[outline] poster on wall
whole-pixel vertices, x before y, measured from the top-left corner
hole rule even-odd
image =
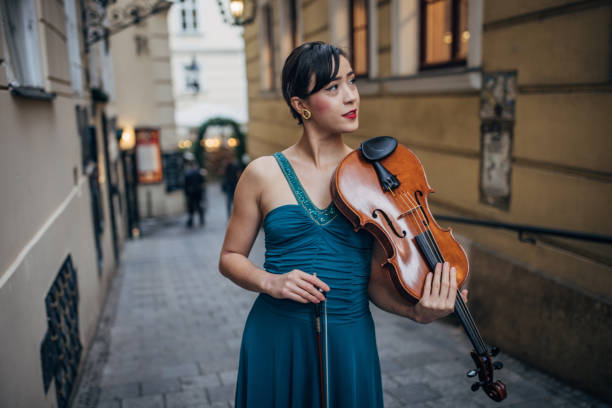
[[[487,204],[501,209],[508,210],[509,208],[511,192],[511,163],[512,141],[512,127],[511,122],[490,121],[482,124],[481,129],[481,146],[482,156],[481,160],[480,195],[481,201]]]
[[[480,183],[480,201],[484,203],[507,211],[510,206],[513,133],[516,106],[517,80],[516,70],[515,71],[483,73],[483,87],[481,93],[481,107],[480,111],[481,125],[481,160]]]
[[[149,128],[135,128],[136,146],[136,159],[138,174],[138,182],[143,184],[160,183],[162,180],[162,165],[160,144],[159,135],[159,129]]]

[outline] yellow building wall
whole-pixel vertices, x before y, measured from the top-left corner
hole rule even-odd
[[[425,167],[429,183],[437,191],[429,197],[434,213],[612,235],[612,222],[608,216],[612,195],[612,165],[608,157],[612,147],[609,107],[612,103],[610,76],[610,63],[612,7],[609,3],[554,0],[485,0],[483,6],[481,70],[485,72],[517,70],[518,84],[513,140],[510,207],[506,212],[480,202],[481,133],[480,90],[391,93],[391,35],[392,1],[377,1],[377,35],[378,91],[361,93],[360,130],[344,138],[353,148],[368,137],[390,134],[415,151]],[[604,352],[606,345],[601,324],[612,325],[612,258],[609,245],[543,236],[534,244],[519,241],[515,232],[456,224],[452,227],[472,255],[472,306],[484,310],[504,308],[496,318],[477,313],[484,320],[482,331],[487,338],[538,367],[612,401],[605,384],[612,380],[603,363],[590,355],[587,350]],[[259,24],[258,20],[245,28],[249,104],[248,151],[252,157],[271,154],[293,144],[301,133],[279,91],[267,92],[260,91]],[[321,0],[303,0],[302,7],[304,41],[329,40],[329,2]],[[541,335],[557,339],[554,350],[565,348],[573,350],[562,357],[548,351],[539,363],[537,350],[544,350],[546,346],[531,329],[539,324],[543,327]],[[590,324],[566,335],[565,340],[557,337],[554,330],[576,330],[572,322],[581,318],[577,310],[599,309],[598,319],[586,319]],[[521,298],[521,285],[533,285],[527,296],[536,296],[519,307],[495,304],[495,299]],[[513,345],[498,334],[511,327],[524,334]],[[501,287],[490,282],[511,275],[523,283]],[[548,324],[546,310],[551,304],[560,310]],[[577,303],[564,302],[561,295],[576,292]],[[587,348],[580,342],[586,338],[590,340]],[[497,276],[496,268],[504,266]]]

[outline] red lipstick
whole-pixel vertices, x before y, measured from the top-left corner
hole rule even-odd
[[[354,109],[344,114],[343,116],[350,119],[355,119],[357,115],[357,113],[356,109]]]

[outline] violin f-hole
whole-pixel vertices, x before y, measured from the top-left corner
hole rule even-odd
[[[375,213],[379,212],[384,218],[387,222],[393,232],[397,237],[401,238],[405,238],[406,236],[406,231],[402,231],[402,235],[399,234],[390,218],[387,215],[383,210],[379,209],[375,209],[372,214],[372,218],[377,218],[377,214]]]
[[[424,217],[423,224],[426,227],[428,227],[430,223],[428,217],[423,208],[423,206],[419,200],[419,196],[423,196],[423,195],[422,191],[418,190],[416,190],[414,194],[415,195],[415,199],[419,205],[419,209],[422,213]]]

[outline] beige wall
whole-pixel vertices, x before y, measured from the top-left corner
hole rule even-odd
[[[128,28],[111,37],[111,52],[113,60],[116,94],[117,127],[150,127],[159,128],[161,148],[163,152],[177,151],[179,138],[176,129],[174,111],[175,105],[172,87],[169,41],[167,25],[167,13],[159,13],[136,25]],[[181,192],[166,193],[163,183],[152,186],[139,186],[139,203],[141,216],[148,216],[146,200],[147,192],[151,192],[151,196],[154,201],[151,206],[153,210],[152,216],[164,216],[185,212],[184,199]],[[136,53],[136,36],[146,39],[147,45],[141,54]],[[130,1],[124,0],[117,2],[116,7],[125,7]]]
[[[610,78],[610,26],[612,7],[598,2],[586,2],[578,7],[574,2],[557,0],[520,1],[486,0],[472,15],[483,19],[478,33],[472,33],[482,45],[467,60],[478,61],[481,71],[518,70],[518,80],[512,161],[510,208],[506,211],[480,203],[479,186],[481,158],[480,84],[466,73],[462,82],[459,76],[392,78],[393,36],[391,32],[394,1],[377,1],[377,29],[378,47],[374,52],[378,68],[378,79],[358,81],[361,96],[360,130],[344,139],[353,147],[366,138],[384,134],[395,136],[418,154],[426,170],[429,183],[437,192],[429,197],[435,213],[612,235],[612,221],[607,217],[612,199],[612,168],[607,156],[612,149],[608,107],[612,105]],[[612,301],[612,259],[608,245],[544,237],[535,244],[520,242],[516,233],[457,224],[452,227],[465,244],[480,249],[472,252],[473,304],[483,310],[495,310],[496,317],[476,313],[484,320],[483,335],[496,341],[499,346],[537,366],[612,401],[601,372],[601,363],[585,356],[581,339],[588,339],[592,352],[604,359],[606,339],[601,336],[601,324],[612,325],[609,314],[599,319],[589,317],[581,327],[572,324],[572,319],[579,319],[578,311],[598,310]],[[279,92],[263,92],[260,87],[258,20],[245,29],[249,105],[248,148],[253,158],[279,151],[296,141],[300,132]],[[337,28],[329,18],[328,8],[341,0],[310,0],[302,3],[304,41],[327,40]],[[550,352],[540,364],[536,352],[526,353],[524,349],[542,350],[552,341],[556,350],[574,350],[558,357],[553,365]],[[491,283],[497,278],[496,271],[487,269],[501,264],[517,282],[500,287]],[[509,320],[522,335],[520,343],[497,334],[506,330]],[[570,296],[573,290],[580,299],[580,305],[559,301],[559,294]],[[532,330],[543,318],[553,319],[545,325],[545,339]],[[509,304],[502,308],[496,298],[522,302],[519,307]],[[534,286],[527,296],[523,294],[520,282],[531,282]],[[550,301],[561,309],[552,316],[545,314]],[[569,330],[566,336],[555,336],[555,330]]]
[[[160,13],[149,18],[136,26],[132,26],[114,35],[111,39],[111,52],[113,61],[116,93],[116,109],[118,113],[118,127],[124,127],[130,125],[134,127],[160,127],[162,150],[169,151],[176,149],[178,140],[176,134],[174,119],[174,102],[172,90],[172,82],[166,14]],[[136,52],[135,36],[141,36],[147,40],[147,48],[138,56]],[[124,7],[128,0],[117,2],[117,7]]]
[[[56,406],[56,399],[53,382],[46,396],[43,389],[40,349],[47,326],[44,299],[66,257],[70,255],[77,270],[78,290],[80,298],[78,307],[80,336],[84,356],[94,332],[109,282],[116,268],[112,248],[107,183],[101,183],[102,205],[105,213],[106,227],[102,239],[104,258],[102,274],[97,269],[88,177],[82,169],[81,145],[75,112],[76,104],[89,108],[90,98],[87,88],[81,97],[72,91],[67,51],[63,1],[37,0],[38,24],[45,91],[57,93],[53,101],[41,101],[12,96],[8,88],[5,64],[0,64],[0,115],[2,146],[0,150],[0,187],[3,193],[0,199],[0,309],[0,380],[0,405],[10,407]],[[89,119],[97,129],[99,153],[103,154],[100,115],[105,106],[97,106],[98,115]],[[117,213],[118,239],[122,239],[121,214]]]

